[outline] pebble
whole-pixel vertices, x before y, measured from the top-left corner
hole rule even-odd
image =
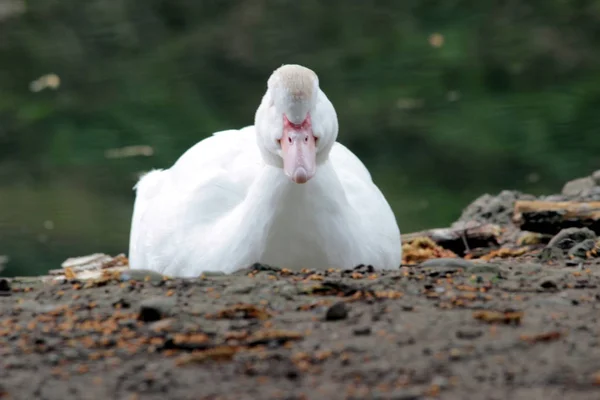
[[[559,306],[564,307],[573,305],[571,300],[556,296],[551,296],[553,297],[549,297],[534,299],[530,302],[534,306],[545,306],[545,305],[554,307]]]
[[[579,258],[587,258],[587,252],[593,249],[596,245],[596,241],[593,239],[585,239],[585,240],[578,244],[574,246],[569,250],[568,254]]]
[[[477,329],[461,329],[456,332],[456,337],[459,339],[468,340],[472,340],[482,336],[483,332],[482,331]]]
[[[540,253],[539,252],[538,258],[541,262],[546,263],[550,261],[554,261],[561,260],[565,257],[561,249],[557,247],[544,247]]]
[[[343,302],[338,302],[329,307],[330,308],[326,311],[325,320],[329,321],[333,321],[342,320],[347,318],[349,313],[348,306]]]
[[[294,296],[298,294],[298,288],[293,285],[287,284],[279,288],[279,294],[289,300],[293,300]]]
[[[28,311],[41,314],[51,312],[59,308],[61,305],[53,304],[41,304],[38,302],[32,300],[28,300],[16,305],[15,308],[16,309],[24,311]]]
[[[247,282],[235,280],[235,283],[231,285],[226,287],[223,291],[223,295],[240,294],[248,294],[252,292],[257,286],[255,282]]]
[[[362,327],[356,328],[353,330],[354,335],[359,336],[363,336],[370,335],[372,331],[371,328],[372,327],[366,326]]]
[[[431,385],[439,387],[440,389],[444,389],[448,387],[449,385],[449,381],[446,377],[440,376],[438,375],[433,378],[431,382]]]
[[[420,268],[447,268],[456,270],[460,268],[465,269],[471,268],[474,264],[470,261],[459,258],[435,258],[427,260],[420,264]]]
[[[73,360],[79,358],[79,353],[76,349],[70,348],[65,348],[63,351],[63,356],[67,359]]]
[[[421,392],[421,390],[410,388],[412,389],[397,389],[393,391],[388,393],[384,396],[379,398],[382,399],[406,400],[423,400],[426,398]]]
[[[152,283],[161,282],[165,277],[161,274],[151,270],[141,269],[131,269],[121,273],[121,280],[126,281],[133,280],[140,281],[144,281],[148,280]]]
[[[9,291],[11,290],[11,286],[9,280],[4,278],[0,278],[0,291]]]
[[[520,282],[512,280],[504,280],[506,281],[501,281],[498,286],[501,289],[507,291],[515,291],[519,290],[521,286]]]
[[[569,249],[575,245],[584,241],[587,239],[596,239],[596,235],[593,231],[588,228],[567,228],[563,229],[552,238],[548,243],[547,247],[556,247],[565,250]]]
[[[6,279],[0,279],[0,296],[11,296],[11,287],[10,282]]]
[[[61,360],[59,355],[55,353],[49,353],[46,358],[46,360],[49,364],[54,365],[58,365]]]
[[[175,299],[168,297],[153,297],[140,302],[139,320],[146,322],[154,322],[171,315],[176,303]]]
[[[557,290],[558,288],[558,283],[562,277],[555,277],[549,276],[551,277],[546,277],[542,278],[539,282],[538,287],[543,290]]]
[[[495,274],[500,272],[500,267],[498,264],[488,263],[473,263],[471,267],[467,268],[467,272],[474,274],[480,274],[491,273]]]

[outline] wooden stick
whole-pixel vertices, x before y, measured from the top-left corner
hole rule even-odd
[[[463,226],[455,226],[447,228],[440,228],[405,234],[402,235],[402,243],[408,243],[420,237],[425,237],[429,238],[439,245],[458,254],[464,254],[472,248],[483,247],[498,246],[498,238],[501,233],[501,229],[498,225],[490,224],[475,224],[471,223]]]
[[[597,233],[600,233],[600,202],[583,202],[567,201],[558,202],[533,200],[533,201],[515,201],[513,221],[521,230],[543,233],[554,234],[565,228],[574,227],[587,227],[593,230]]]

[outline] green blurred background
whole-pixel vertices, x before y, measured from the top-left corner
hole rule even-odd
[[[322,87],[336,107],[340,121],[340,141],[361,157],[392,205],[403,232],[450,224],[476,195],[508,188],[534,193],[557,192],[565,180],[592,172],[600,166],[600,140],[596,132],[600,119],[600,0],[469,1],[453,0],[323,1],[203,0],[0,0],[0,254],[11,258],[3,275],[34,275],[58,266],[65,258],[95,252],[127,252],[134,183],[139,173],[154,167],[169,167],[187,148],[214,131],[250,125],[271,71],[284,63],[301,63],[318,72]]]

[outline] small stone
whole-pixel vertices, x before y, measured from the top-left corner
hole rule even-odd
[[[72,360],[79,358],[79,353],[76,349],[70,348],[66,348],[63,350],[63,354],[65,358]]]
[[[289,300],[293,300],[294,296],[298,294],[298,289],[295,285],[286,284],[279,289],[279,294]]]
[[[455,348],[451,348],[449,352],[449,358],[452,360],[459,360],[462,358],[463,354],[463,352],[459,349]]]
[[[365,336],[370,335],[372,331],[371,328],[372,327],[366,326],[362,327],[356,328],[353,330],[354,335],[359,336]]]
[[[0,296],[6,297],[12,295],[10,282],[6,279],[0,279]]]
[[[0,281],[0,292],[3,291],[11,291],[11,286],[9,281],[7,280],[9,279],[1,278]]]
[[[467,340],[472,340],[482,336],[483,332],[481,330],[473,329],[461,329],[456,332],[456,336],[458,339]]]
[[[575,258],[577,259],[569,259],[565,261],[565,265],[569,267],[580,267],[583,261],[581,259]]]
[[[586,190],[592,189],[596,184],[595,180],[591,177],[587,177],[583,178],[580,178],[567,182],[564,186],[562,190],[562,194],[568,196],[575,196],[579,195]]]
[[[337,302],[329,308],[326,312],[325,319],[328,321],[334,321],[346,319],[348,316],[348,308],[345,302]]]
[[[137,325],[135,320],[131,319],[123,319],[125,320],[120,320],[118,321],[118,325],[121,327],[127,327],[125,328],[135,329],[136,325]]]
[[[28,300],[14,306],[16,310],[29,311],[37,314],[41,314],[51,312],[61,307],[57,304],[42,304],[38,302],[32,300]]]
[[[127,300],[123,298],[120,298],[120,299],[113,303],[112,304],[113,307],[119,309],[125,309],[130,307],[130,302]]]
[[[532,300],[531,305],[535,306],[558,307],[567,307],[572,305],[572,302],[568,299],[556,296],[546,297],[534,299]]]
[[[574,246],[569,250],[568,254],[583,259],[587,258],[587,253],[591,250],[596,246],[596,241],[593,239],[587,239],[582,242]]]
[[[459,258],[433,258],[425,261],[418,266],[424,268],[431,268],[454,269],[454,270],[461,269],[467,269],[472,267],[473,263],[467,260]]]
[[[264,264],[256,263],[250,267],[250,270],[260,272],[280,272],[281,268],[268,265]]]
[[[167,318],[169,319],[164,319],[154,322],[151,323],[147,325],[148,329],[156,331],[159,331],[166,330],[171,327],[177,322],[174,318]]]
[[[441,389],[443,389],[447,388],[449,384],[449,380],[447,378],[437,375],[439,376],[436,376],[432,379],[431,384],[432,386],[436,386]]]
[[[423,400],[426,398],[419,389],[414,389],[397,389],[389,393],[383,398],[387,399],[402,400]]]
[[[500,272],[500,266],[496,264],[490,263],[472,263],[472,265],[466,269],[468,273],[475,274],[488,273],[492,273],[496,274],[496,273]]]
[[[593,231],[588,228],[567,228],[563,229],[551,239],[547,246],[548,247],[556,247],[563,250],[567,250],[571,248],[575,245],[589,239],[596,240],[596,235]]]
[[[503,290],[508,292],[515,291],[519,290],[521,286],[520,282],[517,281],[507,280],[499,283],[498,287]]]
[[[595,181],[596,185],[600,185],[600,170],[596,170],[592,175],[592,179]]]
[[[549,291],[558,289],[558,279],[551,277],[547,277],[541,279],[538,285],[540,289]]]
[[[556,247],[544,247],[540,253],[539,252],[538,258],[542,263],[546,263],[552,261],[558,261],[564,259],[564,255],[561,249]]]
[[[126,281],[132,280],[139,281],[148,281],[153,283],[162,281],[165,277],[161,274],[151,270],[141,269],[131,269],[126,271],[121,272],[121,280]]]
[[[54,365],[58,365],[60,361],[60,357],[58,354],[54,353],[51,353],[46,356],[46,360],[49,364]]]
[[[145,300],[141,302],[140,307],[140,311],[138,317],[139,320],[146,322],[153,322],[162,319],[171,315],[176,303],[175,299],[168,297],[154,297]]]
[[[242,294],[248,294],[252,292],[252,291],[256,286],[256,284],[252,283],[237,282],[227,287],[223,290],[223,295]]]

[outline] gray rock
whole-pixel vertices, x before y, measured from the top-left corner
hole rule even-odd
[[[131,269],[121,273],[121,279],[124,281],[133,280],[140,281],[144,281],[147,279],[151,282],[155,283],[163,280],[164,276],[161,274],[151,270],[141,269]]]
[[[550,306],[554,307],[559,306],[561,307],[572,306],[571,300],[558,296],[554,295],[550,297],[538,298],[532,300],[531,305],[538,306]]]
[[[52,365],[58,365],[60,361],[61,360],[59,355],[55,353],[51,353],[46,356],[46,362]]]
[[[580,178],[567,182],[564,186],[562,190],[562,194],[568,196],[576,196],[587,190],[592,189],[596,184],[595,180],[591,177],[586,177],[584,178]]]
[[[592,178],[596,184],[596,185],[600,185],[600,170],[596,170],[592,175]]]
[[[446,377],[440,376],[438,375],[433,378],[431,382],[431,385],[439,387],[441,389],[446,389],[449,385],[449,381]]]
[[[546,263],[550,261],[556,261],[564,259],[564,255],[563,250],[557,247],[544,247],[540,253],[539,252],[538,258],[541,262]]]
[[[559,286],[561,281],[563,277],[562,275],[557,275],[555,276],[551,276],[545,277],[539,280],[538,285],[538,289],[544,291],[555,291],[559,290]]]
[[[371,327],[367,326],[362,326],[364,327],[358,327],[353,330],[353,334],[357,336],[363,336],[370,335],[372,330],[371,331]]]
[[[140,309],[138,317],[141,321],[148,322],[154,322],[172,315],[173,314],[173,310],[176,304],[176,299],[169,297],[153,297],[140,302]]]
[[[61,306],[58,304],[42,304],[36,301],[31,300],[27,300],[15,306],[15,309],[24,311],[28,311],[36,313],[47,313],[56,310]]]
[[[376,400],[384,399],[403,400],[423,400],[427,397],[422,394],[423,390],[416,388],[412,388],[408,389],[397,389],[393,391],[388,393],[382,397],[376,398]]]
[[[248,294],[252,292],[256,287],[256,282],[252,282],[243,280],[239,278],[238,280],[234,280],[232,284],[224,289],[223,292],[224,295],[239,294]]]
[[[473,263],[470,267],[465,270],[470,273],[476,274],[489,273],[496,273],[500,272],[500,267],[498,264],[488,263]]]
[[[9,293],[10,295],[11,290],[11,286],[9,280],[5,278],[0,278],[0,293],[2,292]]]
[[[343,302],[337,302],[330,307],[327,311],[325,316],[325,320],[329,321],[333,321],[342,320],[347,318],[349,313],[348,306]]]
[[[584,241],[588,239],[596,239],[596,235],[593,231],[588,228],[567,228],[563,229],[551,239],[547,246],[548,247],[556,247],[565,250],[567,250],[571,248],[575,245]]]
[[[460,329],[456,332],[456,336],[458,339],[467,340],[472,340],[477,338],[483,335],[482,331],[478,329]]]
[[[290,300],[294,298],[294,296],[298,294],[299,292],[298,288],[293,285],[287,284],[279,288],[279,294],[284,297]]]
[[[520,282],[512,280],[504,280],[506,281],[501,281],[498,286],[502,290],[511,292],[512,291],[517,291],[519,290],[521,286]]]
[[[568,254],[579,258],[587,258],[587,252],[588,252],[593,249],[596,245],[596,241],[593,239],[587,239],[582,242],[576,245],[569,250]]]
[[[465,269],[472,267],[473,263],[467,260],[459,258],[436,258],[427,260],[420,264],[420,268],[434,268],[453,269],[455,270],[460,268]]]

